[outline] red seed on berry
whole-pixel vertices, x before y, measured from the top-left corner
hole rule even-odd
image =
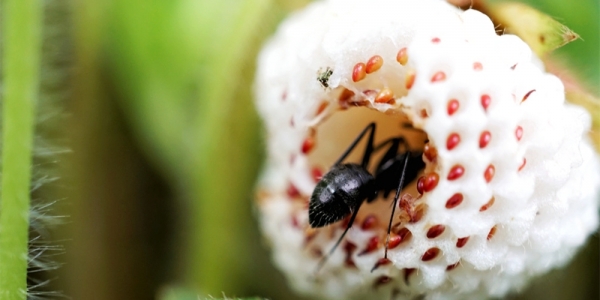
[[[386,258],[382,258],[378,260],[377,264],[380,265],[386,265],[391,263],[392,261]]]
[[[435,160],[437,156],[437,150],[432,146],[428,143],[424,145],[423,153],[426,159],[431,162],[435,161]]]
[[[298,198],[300,197],[300,193],[298,189],[291,183],[289,183],[286,193],[287,193],[289,199],[293,199]]]
[[[518,171],[520,171],[525,167],[526,163],[526,158],[523,158],[523,159],[522,163],[518,169]]]
[[[358,254],[359,256],[372,252],[378,248],[380,240],[378,236],[373,236],[375,237],[370,238],[367,244],[365,249],[360,253]]]
[[[368,60],[365,70],[367,74],[370,74],[378,70],[382,67],[383,63],[383,59],[381,56],[377,55],[375,55]]]
[[[449,135],[447,139],[447,149],[450,150],[454,149],[460,142],[460,138],[459,134],[455,133],[453,133]]]
[[[408,61],[407,48],[403,48],[398,51],[396,59],[399,63],[404,66],[407,62]]]
[[[432,76],[431,81],[432,83],[442,81],[446,79],[446,74],[444,72],[440,71],[438,72],[437,72]]]
[[[441,235],[445,230],[445,226],[440,224],[430,227],[427,233],[427,238],[432,239],[437,237]]]
[[[469,238],[468,235],[467,237],[459,238],[457,241],[456,246],[457,248],[461,248],[468,242]]]
[[[486,169],[484,173],[484,177],[486,181],[487,182],[489,183],[493,178],[495,174],[495,166],[490,164]]]
[[[461,177],[464,173],[465,172],[464,167],[463,167],[460,165],[457,165],[453,166],[448,174],[447,179],[450,180],[455,180]]]
[[[377,287],[384,284],[388,283],[392,280],[391,277],[385,276],[381,276],[377,278],[374,285]]]
[[[536,91],[534,88],[533,90],[531,90],[524,95],[521,101],[521,103],[527,100],[527,99],[532,93]]]
[[[311,172],[314,182],[318,183],[321,179],[323,176],[323,172],[321,168],[317,167],[313,167],[311,171]]]
[[[371,270],[371,272],[372,272],[381,266],[387,265],[391,263],[392,261],[386,258],[382,258],[378,260]]]
[[[315,138],[311,136],[308,136],[304,141],[301,148],[301,152],[304,154],[308,154],[314,147],[316,142]]]
[[[490,132],[486,130],[487,131],[482,132],[480,136],[479,143],[479,147],[481,148],[485,148],[489,143],[491,139],[491,134]]]
[[[520,126],[518,126],[515,131],[515,135],[518,141],[520,141],[523,135],[523,128]]]
[[[369,214],[363,221],[361,227],[364,230],[368,230],[373,228],[377,225],[378,221],[376,216],[373,214]]]
[[[459,261],[451,265],[449,265],[447,266],[446,271],[450,271],[454,269],[458,266],[459,266],[460,262],[461,261]]]
[[[388,249],[393,249],[396,247],[403,241],[401,236],[397,235],[390,235],[390,238],[388,242]]]
[[[346,89],[344,89],[340,94],[338,98],[338,102],[340,103],[340,106],[344,107],[348,106],[348,103],[355,94],[353,91]]]
[[[384,88],[379,92],[375,98],[375,102],[378,103],[387,103],[391,102],[394,98],[394,95],[392,91],[388,88]]]
[[[487,109],[491,103],[491,97],[489,95],[485,94],[483,96],[482,94],[480,101],[481,99],[481,104],[485,111],[486,110],[487,112]]]
[[[366,66],[363,62],[356,64],[353,69],[352,76],[352,78],[353,82],[357,82],[363,80],[366,76]]]
[[[412,232],[411,234],[410,230],[405,227],[402,227],[397,233],[398,237],[400,237],[400,243],[403,243],[407,241],[412,237]],[[390,239],[390,245],[391,243],[391,237]],[[391,248],[393,247],[388,247]]]
[[[316,115],[320,115],[321,113],[325,111],[325,109],[328,107],[329,103],[330,102],[323,101],[319,106],[316,112]]]
[[[429,249],[422,255],[421,260],[424,261],[430,261],[436,258],[441,251],[439,248],[435,247]]]
[[[417,188],[420,194],[421,193],[428,192],[434,189],[437,185],[439,181],[439,176],[437,173],[433,172],[420,177],[417,183]]]
[[[487,236],[487,240],[490,240],[495,234],[497,230],[497,226],[494,226],[494,228],[493,226]]]
[[[458,110],[459,106],[459,101],[456,99],[450,99],[447,106],[447,111],[448,115],[452,115]]]
[[[456,207],[462,203],[463,199],[463,194],[459,193],[456,193],[450,197],[447,201],[445,206],[447,209],[451,209]]]
[[[485,204],[481,207],[479,211],[481,212],[485,211],[491,207],[494,203],[495,201],[495,197],[491,196],[493,197]]]
[[[299,221],[296,215],[293,215],[291,221],[292,226],[295,228],[299,229],[300,227]]]
[[[415,81],[416,74],[414,71],[410,70],[408,71],[407,71],[405,79],[405,87],[408,89],[410,89],[413,85]]]

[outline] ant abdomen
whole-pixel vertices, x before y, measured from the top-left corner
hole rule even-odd
[[[309,209],[309,223],[313,228],[322,227],[336,222],[343,219],[349,214],[359,208],[365,199],[373,197],[377,192],[375,182],[375,178],[363,167],[357,164],[350,163],[334,165],[329,172],[326,173],[317,185],[311,197]]]

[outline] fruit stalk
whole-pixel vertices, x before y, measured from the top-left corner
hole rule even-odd
[[[4,3],[3,22],[4,49],[3,54],[4,65],[3,70],[4,91],[3,104],[3,129],[2,168],[0,224],[0,299],[26,299],[27,283],[27,266],[31,171],[34,125],[35,105],[38,97],[40,62],[42,9],[41,2],[33,0],[9,0]]]

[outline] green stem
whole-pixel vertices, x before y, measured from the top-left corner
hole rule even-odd
[[[41,2],[37,0],[5,0],[2,18],[4,42],[3,60],[4,64],[3,71],[4,90],[3,109],[3,138],[2,175],[0,199],[0,299],[26,299],[27,281],[28,230],[29,225],[30,191],[35,102],[37,98],[39,82],[42,12]]]

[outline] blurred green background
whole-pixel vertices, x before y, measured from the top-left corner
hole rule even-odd
[[[42,235],[46,240],[63,248],[46,254],[61,266],[48,271],[31,273],[30,283],[50,281],[36,289],[52,298],[65,295],[75,299],[196,299],[211,295],[215,297],[261,297],[275,299],[299,299],[287,286],[283,277],[271,264],[268,251],[258,231],[253,201],[253,189],[264,153],[259,120],[253,109],[252,86],[256,55],[261,45],[289,12],[306,4],[309,0],[119,0],[45,0],[43,6],[42,85],[38,113],[36,148],[46,154],[35,156],[34,176],[46,184],[34,191],[34,204],[52,202],[51,217],[42,225],[52,230]],[[556,18],[584,38],[559,49],[554,55],[572,67],[597,96],[600,90],[600,6],[597,0],[564,1],[560,0],[530,1],[530,4]],[[513,299],[599,299],[599,245],[597,233],[567,268],[555,271],[534,283],[528,290]]]

